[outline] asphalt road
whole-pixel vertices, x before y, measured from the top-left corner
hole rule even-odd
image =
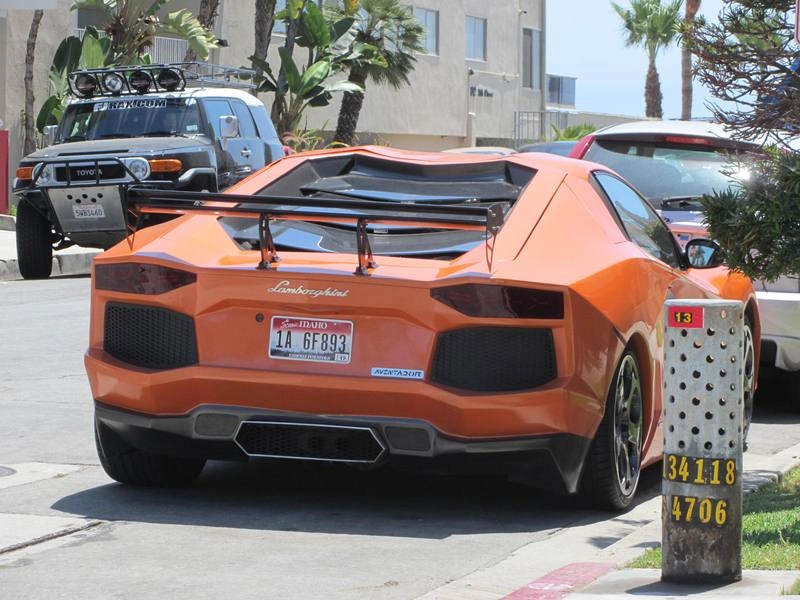
[[[524,555],[527,561],[494,585],[509,592],[558,564],[580,560],[579,548],[608,546],[642,526],[635,510],[615,519],[608,514],[583,510],[571,502],[498,479],[427,475],[389,471],[364,471],[323,466],[210,463],[194,487],[183,490],[138,489],[113,483],[98,466],[92,434],[92,402],[81,359],[88,342],[89,277],[82,276],[36,281],[0,281],[0,369],[0,463],[14,472],[0,477],[0,537],[20,534],[16,551],[0,545],[0,598],[26,599],[193,598],[257,598],[349,600],[366,598],[397,599],[440,597],[432,592],[479,572],[496,573],[515,556]],[[800,442],[800,415],[773,398],[758,405],[750,441],[750,452],[767,455]],[[651,468],[645,475],[641,497],[642,507],[660,494],[660,474]]]

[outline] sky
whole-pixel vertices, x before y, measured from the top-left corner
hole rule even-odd
[[[546,0],[546,50],[547,74],[576,77],[576,110],[583,111],[635,116],[644,116],[644,88],[647,69],[647,55],[643,47],[626,47],[622,21],[612,7],[611,0]],[[681,111],[680,49],[675,45],[661,51],[656,59],[656,66],[660,77],[664,118],[679,118]],[[711,113],[704,105],[713,99],[699,83],[694,82],[692,117],[707,117]],[[723,0],[702,0],[699,13],[714,22],[723,5]],[[629,0],[616,0],[617,4],[625,8],[630,6]]]

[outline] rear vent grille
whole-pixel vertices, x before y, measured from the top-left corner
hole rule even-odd
[[[384,447],[369,428],[283,423],[249,421],[242,424],[235,440],[249,456],[254,456],[369,463],[376,462],[384,452]]]
[[[139,367],[155,369],[170,369],[192,365],[198,363],[194,320],[189,316],[166,309],[148,306],[110,302],[106,306],[104,332],[104,350],[117,359]]]
[[[553,336],[549,328],[477,327],[454,330],[439,335],[436,346],[432,377],[434,383],[460,389],[481,392],[508,392],[536,388],[554,379],[557,374]]]

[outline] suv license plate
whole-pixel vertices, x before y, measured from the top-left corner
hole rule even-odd
[[[88,206],[78,205],[73,204],[72,207],[73,214],[76,219],[95,218],[105,218],[105,214],[104,207],[100,204],[96,204]]]
[[[351,321],[279,316],[273,316],[271,320],[269,344],[269,358],[347,364],[351,362],[353,331],[353,325]]]

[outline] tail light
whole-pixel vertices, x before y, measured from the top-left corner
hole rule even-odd
[[[465,315],[475,317],[507,317],[549,319],[562,319],[564,314],[564,301],[562,292],[505,286],[478,284],[461,284],[452,286],[431,289],[431,297]]]
[[[139,263],[121,263],[117,264],[110,264],[96,265],[94,275],[96,289],[128,293],[154,295],[164,293],[196,282],[197,276],[193,273],[158,265]]]
[[[714,142],[707,138],[676,135],[667,135],[664,139],[665,142],[669,143],[691,145],[701,145],[710,146],[714,144]]]

